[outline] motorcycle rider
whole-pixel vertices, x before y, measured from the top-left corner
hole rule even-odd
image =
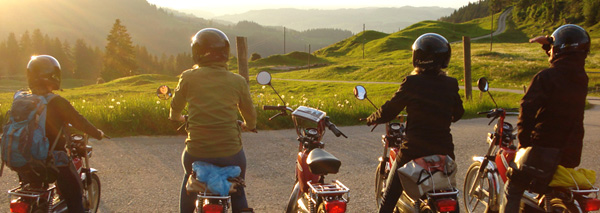
[[[536,42],[541,44],[549,57],[550,67],[539,72],[534,76],[528,89],[521,101],[521,108],[518,123],[518,131],[519,147],[523,148],[533,146],[534,150],[536,146],[543,147],[556,148],[560,150],[559,164],[567,168],[577,167],[580,163],[582,150],[584,131],[583,123],[588,83],[588,77],[584,69],[586,56],[589,52],[591,40],[588,34],[582,27],[571,24],[566,24],[556,29],[551,36],[541,36],[530,39],[530,43]],[[501,212],[518,212],[520,207],[520,201],[524,192],[530,184],[533,178],[525,173],[514,170],[506,185]]]
[[[407,124],[407,141],[402,145],[397,157],[391,168],[379,212],[389,213],[393,211],[396,204],[403,191],[400,180],[395,171],[400,167],[414,159],[435,154],[451,156],[455,160],[454,149],[450,132],[450,124],[459,120],[464,112],[456,78],[448,77],[442,69],[447,68],[451,54],[451,46],[443,36],[433,33],[426,33],[417,38],[412,46],[414,71],[406,77],[398,90],[393,97],[367,118],[367,125],[389,122],[395,118],[405,107],[408,115]]]
[[[239,166],[241,170],[240,177],[245,178],[246,160],[241,141],[241,131],[256,131],[256,112],[249,91],[249,86],[245,78],[231,72],[227,69],[227,62],[229,58],[230,44],[226,35],[220,30],[213,28],[204,28],[196,33],[191,43],[193,59],[196,65],[191,69],[184,71],[175,90],[170,110],[170,119],[183,122],[186,118],[180,114],[187,103],[189,115],[187,132],[186,147],[182,154],[182,162],[185,172],[180,195],[180,212],[194,212],[196,196],[187,194],[186,187],[188,178],[192,171],[192,162],[201,161],[213,164],[217,166]],[[243,209],[248,207],[244,190],[240,189],[238,193],[232,194],[232,212],[239,212]],[[241,112],[244,122],[237,123],[238,111]]]
[[[80,114],[76,110],[69,101],[59,95],[55,95],[47,104],[46,135],[52,147],[56,137],[60,137],[58,140],[54,150],[66,152],[65,142],[66,144],[65,134],[59,134],[62,128],[69,124],[73,127],[82,131],[99,140],[103,139],[104,133],[95,127],[86,119]],[[34,94],[44,96],[52,95],[54,90],[59,90],[61,81],[61,68],[59,62],[53,57],[49,55],[40,55],[36,56],[32,56],[27,66],[27,78],[30,91]],[[83,192],[81,179],[72,161],[68,161],[67,166],[58,166],[58,174],[56,182],[62,196],[66,201],[69,212],[85,212],[82,200]]]

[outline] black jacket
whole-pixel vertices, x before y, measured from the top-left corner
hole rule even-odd
[[[405,108],[408,115],[407,122],[407,141],[401,147],[402,158],[411,159],[436,154],[440,154],[449,155],[455,159],[454,152],[454,146],[452,142],[452,136],[450,133],[450,124],[459,120],[462,116],[464,112],[462,101],[458,92],[459,91],[457,79],[443,75],[418,74],[406,77],[399,89],[394,95],[391,100],[387,101],[379,110],[368,117],[367,121],[369,124],[376,123],[383,123],[391,121]]]
[[[517,124],[518,128],[518,135],[520,147],[527,147],[533,144],[548,147],[552,147],[561,149],[561,159],[560,164],[566,167],[573,168],[579,165],[581,156],[584,131],[583,124],[588,82],[588,78],[584,68],[585,62],[585,54],[577,55],[573,54],[564,56],[553,61],[551,67],[541,71],[534,76],[530,86],[525,95],[521,101],[521,106],[519,120]]]
[[[46,131],[46,135],[51,145],[53,144],[59,131],[62,126],[65,126],[70,123],[73,127],[84,132],[97,139],[101,139],[101,134],[96,127],[95,127],[86,119],[80,114],[75,109],[66,99],[60,96],[57,96],[50,100],[47,106]],[[62,136],[59,140],[55,150],[64,150],[65,143],[66,139]],[[63,128],[63,132],[65,131]]]

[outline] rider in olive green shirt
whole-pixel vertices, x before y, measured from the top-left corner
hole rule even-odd
[[[246,161],[245,154],[242,147],[241,136],[241,131],[251,131],[256,132],[256,112],[251,97],[246,79],[227,70],[227,63],[230,51],[228,38],[222,31],[212,28],[201,29],[193,38],[192,45],[192,56],[196,64],[194,68],[183,72],[171,103],[170,119],[184,122],[185,118],[180,114],[187,104],[189,113],[187,132],[186,147],[182,154],[182,164],[185,172],[182,183],[180,198],[180,212],[195,212],[196,195],[192,193],[187,193],[186,186],[188,179],[192,173],[192,166],[193,162],[199,161],[221,167],[238,166],[241,171],[239,176],[245,179]],[[231,194],[231,204],[233,213],[243,212],[249,212],[244,188],[239,188],[236,193]],[[238,110],[242,115],[244,122],[238,121]]]
[[[227,70],[225,63],[216,62],[210,65],[188,70],[182,73],[171,104],[171,118],[178,118],[187,103],[189,108],[188,135],[186,142],[186,151],[193,156],[207,158],[230,156],[240,151],[242,147],[240,135],[241,129],[237,122],[239,109],[248,129],[255,129],[256,121],[256,112],[249,91],[249,87],[244,77]]]

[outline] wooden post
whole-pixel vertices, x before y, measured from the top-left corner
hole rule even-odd
[[[471,46],[470,37],[467,36],[463,36],[464,56],[464,74],[465,92],[465,96],[467,100],[471,100],[472,98],[472,90],[471,69]]]
[[[308,71],[310,71],[310,64],[311,50],[311,46],[309,43],[308,47],[309,51],[308,52]]]
[[[286,52],[286,27],[284,27],[283,30],[283,36],[284,34],[283,43],[283,53],[285,56]]]
[[[363,24],[363,35],[362,50],[363,55],[362,56],[363,60],[365,57],[365,44],[366,40],[365,29],[365,24]]]
[[[490,42],[490,52],[492,52],[493,39],[494,25],[494,13],[492,8],[492,12],[491,17],[492,17],[491,24]]]
[[[247,46],[247,38],[245,37],[238,37],[240,36],[236,37],[237,50],[238,68],[238,73],[245,78],[246,78],[247,82],[249,82],[248,61]]]

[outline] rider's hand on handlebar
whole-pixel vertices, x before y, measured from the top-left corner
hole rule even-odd
[[[186,120],[185,116],[184,115],[180,115],[180,116],[175,118],[171,117],[169,117],[169,121],[170,120],[181,122],[185,122]]]
[[[544,45],[547,44],[551,44],[551,41],[549,37],[547,36],[540,36],[533,38],[528,41],[531,43],[532,43],[536,42]]]
[[[99,140],[100,140],[105,137],[105,135],[103,131],[99,129],[98,130],[101,134],[99,135],[101,135]]]
[[[256,128],[249,130],[245,123],[246,122],[240,121],[242,120],[237,120],[238,125],[240,126],[242,131],[245,132],[252,132],[257,133],[257,132]]]

